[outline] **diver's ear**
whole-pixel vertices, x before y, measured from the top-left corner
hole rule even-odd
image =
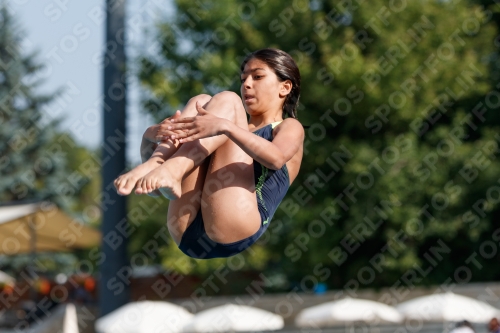
[[[289,80],[285,80],[285,81],[280,83],[280,97],[283,97],[287,95],[291,92],[293,85],[291,81]]]

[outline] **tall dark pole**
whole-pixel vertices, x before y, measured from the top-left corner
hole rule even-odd
[[[129,294],[128,281],[124,281],[124,272],[128,272],[127,243],[126,239],[120,231],[126,227],[122,224],[126,222],[126,198],[118,195],[113,186],[113,180],[125,169],[126,159],[126,146],[125,142],[126,132],[126,88],[125,25],[125,0],[106,0],[107,19],[106,24],[106,46],[104,52],[104,104],[103,108],[104,120],[104,140],[102,156],[102,176],[103,184],[102,189],[103,195],[101,204],[103,213],[102,228],[102,253],[105,258],[100,267],[99,297],[100,315],[106,315],[129,301]]]

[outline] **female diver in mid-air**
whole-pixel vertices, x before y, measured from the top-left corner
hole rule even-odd
[[[299,171],[303,153],[304,129],[297,119],[296,113],[300,92],[300,74],[296,63],[286,52],[275,49],[262,49],[249,54],[241,64],[241,99],[237,94],[227,91],[212,96],[200,95],[191,98],[182,111],[156,125],[149,127],[143,135],[141,153],[144,163],[116,179],[114,183],[119,194],[128,196],[134,188],[137,194],[161,194],[170,199],[168,210],[167,225],[171,235],[182,252],[194,258],[204,259],[233,256],[252,245],[266,230],[276,210]],[[154,150],[151,156],[145,152]],[[246,112],[250,116],[247,122]]]

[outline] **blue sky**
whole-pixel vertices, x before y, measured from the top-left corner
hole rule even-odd
[[[25,39],[23,46],[25,52],[39,51],[38,60],[46,65],[46,69],[39,76],[46,80],[39,92],[52,92],[59,88],[64,88],[66,92],[44,109],[44,114],[49,118],[64,118],[62,129],[69,131],[78,142],[92,148],[98,147],[102,140],[102,68],[100,61],[104,44],[105,23],[104,0],[7,0],[7,5],[16,18],[18,23],[25,33]],[[127,54],[130,60],[137,54],[137,50],[148,48],[148,39],[143,28],[150,27],[156,19],[168,17],[172,12],[171,0],[127,0],[127,31],[128,41]],[[132,77],[128,82],[127,132],[128,140],[127,159],[134,164],[141,160],[138,153],[141,136],[146,127],[152,124],[152,119],[139,111],[140,88]]]

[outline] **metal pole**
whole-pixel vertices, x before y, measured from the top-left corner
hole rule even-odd
[[[118,195],[113,186],[113,181],[126,167],[126,146],[125,142],[126,134],[126,70],[125,45],[125,0],[106,0],[107,19],[106,24],[106,46],[104,52],[104,83],[103,87],[104,99],[103,111],[104,115],[104,130],[102,158],[102,200],[101,205],[103,216],[101,228],[103,240],[101,245],[102,253],[105,258],[100,267],[99,296],[100,316],[106,315],[129,301],[129,284],[124,277],[128,267],[127,248],[127,239],[115,227],[126,220],[126,198]]]
[[[34,215],[30,215],[28,218],[28,224],[30,235],[30,253],[31,261],[29,265],[31,272],[29,272],[30,274],[36,272],[37,267],[36,266],[36,234],[35,227],[34,227],[36,216],[36,212]],[[36,305],[36,298],[37,292],[33,283],[31,283],[30,288],[30,298]],[[32,276],[32,282],[35,278],[36,277]]]

